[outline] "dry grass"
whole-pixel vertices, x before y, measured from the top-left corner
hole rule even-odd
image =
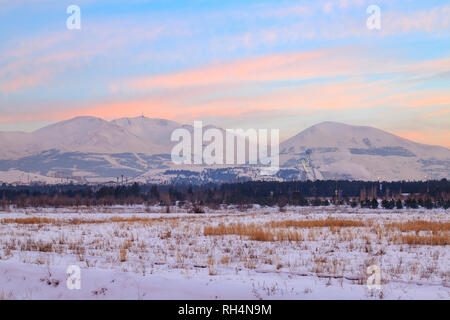
[[[229,256],[225,255],[223,256],[222,257],[220,261],[221,264],[225,265],[229,265],[230,261],[230,260]]]
[[[250,240],[261,241],[267,241],[271,242],[276,241],[304,241],[305,237],[300,232],[286,229],[291,227],[298,228],[313,228],[328,227],[333,228],[333,232],[340,232],[339,228],[344,227],[362,227],[366,225],[360,221],[328,218],[327,219],[309,220],[294,220],[274,221],[268,222],[263,225],[249,224],[237,224],[237,223],[226,225],[222,223],[217,226],[205,226],[204,231],[204,236],[232,235],[247,236]]]
[[[414,221],[409,221],[400,223],[398,222],[389,223],[385,225],[386,229],[391,230],[396,229],[402,232],[408,232],[413,231],[417,233],[421,231],[430,231],[434,234],[443,231],[450,231],[450,222],[439,222],[420,220],[416,220]]]
[[[267,230],[265,230],[260,226],[253,224],[245,225],[247,224],[233,224],[225,225],[222,223],[217,226],[204,226],[204,236],[232,235],[236,235],[249,237],[250,240],[263,241],[275,241],[275,237],[273,233]]]
[[[296,231],[280,230],[279,229],[276,233],[276,239],[279,241],[287,241],[291,242],[292,241],[294,242],[303,241],[305,240],[302,234]]]
[[[326,218],[328,219],[306,220],[292,220],[276,221],[268,222],[266,225],[273,228],[282,227],[287,228],[291,227],[300,228],[304,228],[327,227],[364,227],[365,223],[361,221],[353,220],[340,219]]]
[[[12,223],[18,224],[22,224],[26,225],[31,224],[51,224],[60,225],[61,220],[49,218],[31,217],[27,218],[9,218],[1,219],[0,222],[3,224],[14,224]]]
[[[398,238],[396,242],[401,244],[416,245],[430,245],[443,246],[450,245],[450,237],[447,235],[431,235],[427,236],[409,235],[403,235]]]
[[[120,262],[124,262],[127,261],[127,249],[125,248],[121,248],[119,252],[119,258]]]
[[[293,230],[288,228],[301,228],[305,229],[320,228],[330,228],[331,234],[337,234],[340,241],[352,241],[359,236],[353,232],[344,232],[340,228],[369,227],[371,224],[370,233],[375,234],[375,238],[380,244],[384,238],[396,244],[421,245],[448,245],[450,241],[450,237],[447,233],[450,227],[450,223],[446,222],[433,222],[420,220],[404,222],[405,223],[394,222],[383,225],[377,224],[366,223],[362,221],[341,219],[327,218],[328,219],[306,220],[291,220],[273,221],[262,224],[255,224],[233,223],[226,225],[223,222],[216,226],[205,226],[203,234],[206,236],[214,236],[235,235],[248,238],[249,240],[273,242],[278,241],[283,241],[296,242],[308,240],[309,241],[317,241],[327,235],[319,229],[315,229],[317,232],[310,231],[306,234]],[[405,235],[392,233],[393,231],[408,232],[415,231],[416,235]],[[419,236],[419,231],[431,231],[433,235],[425,235]]]
[[[38,217],[16,218],[8,218],[0,219],[0,224],[10,224],[33,225],[33,224],[40,225],[48,224],[57,226],[70,225],[95,224],[112,223],[141,223],[150,225],[154,223],[163,223],[170,222],[171,227],[176,226],[182,221],[189,221],[200,220],[203,218],[198,215],[191,215],[193,216],[175,217],[140,217],[136,216],[128,217],[123,217],[115,216],[107,218],[95,219],[81,219],[77,218],[67,219],[62,218],[58,219],[50,218]],[[225,213],[220,215],[216,215],[215,218],[227,217]],[[240,217],[243,215],[235,215],[235,217]]]
[[[29,238],[26,242],[21,244],[20,249],[22,251],[31,251],[48,252],[52,252],[53,248],[53,243],[49,242],[41,241],[43,240],[34,241],[30,239]]]
[[[222,223],[217,226],[204,226],[204,236],[210,236],[237,235],[247,237],[251,240],[258,241],[266,241],[270,242],[279,241],[300,241],[304,240],[302,235],[299,232],[286,230],[270,230],[259,225],[253,224],[232,224],[226,225]]]
[[[38,225],[49,224],[57,226],[68,225],[96,224],[109,223],[143,223],[150,224],[154,222],[160,222],[179,219],[180,218],[160,218],[138,217],[134,216],[125,218],[121,217],[113,217],[102,219],[80,219],[76,218],[70,219],[58,219],[37,217],[21,218],[9,218],[1,219],[0,222],[2,224],[21,224],[25,225],[36,224]]]
[[[416,234],[397,234],[391,238],[391,241],[397,244],[418,245],[425,245],[444,246],[450,244],[450,237],[449,233],[450,227],[450,222],[440,222],[420,220],[413,221],[409,221],[400,223],[396,222],[385,224],[386,230],[396,230],[402,233],[414,232]],[[431,232],[431,234],[420,235],[419,232]]]

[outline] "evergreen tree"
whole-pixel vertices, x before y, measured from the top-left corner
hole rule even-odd
[[[432,209],[433,207],[433,203],[430,198],[428,198],[424,201],[424,205],[423,206],[427,209]]]
[[[371,202],[371,208],[373,209],[377,209],[379,205],[377,199],[375,198],[373,198]]]
[[[418,208],[418,204],[416,200],[416,199],[413,198],[409,198],[405,200],[405,204],[406,208],[418,209],[416,208]]]
[[[152,185],[151,189],[150,190],[150,197],[156,199],[156,200],[160,200],[160,192],[159,194],[158,187],[156,185]]]

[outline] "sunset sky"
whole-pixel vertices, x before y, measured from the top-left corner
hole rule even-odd
[[[64,1],[0,0],[0,131],[30,131],[51,123],[82,115],[97,116],[106,119],[144,115],[148,117],[170,119],[189,124],[195,119],[227,128],[279,128],[281,137],[286,138],[320,121],[336,121],[358,125],[370,125],[419,142],[450,147],[450,2],[446,1],[325,0],[267,1],[222,0],[160,1],[104,1],[78,0]],[[73,3],[81,8],[81,30],[68,30],[66,8]],[[378,5],[381,10],[381,30],[369,30],[366,26],[368,5]]]

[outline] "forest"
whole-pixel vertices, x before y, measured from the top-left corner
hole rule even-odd
[[[416,208],[443,208],[447,209],[450,205],[450,183],[447,179],[428,181],[410,181],[388,182],[319,180],[315,181],[273,182],[260,181],[226,184],[215,184],[193,185],[184,184],[174,185],[142,185],[135,183],[126,185],[120,184],[110,186],[100,185],[93,186],[89,185],[8,186],[3,184],[0,188],[0,206],[4,208],[12,205],[18,207],[50,207],[83,206],[142,205],[181,206],[185,205],[194,207],[196,211],[202,211],[202,207],[218,208],[220,204],[277,206],[281,208],[290,205],[297,206],[346,205],[374,208],[382,207],[387,209]]]

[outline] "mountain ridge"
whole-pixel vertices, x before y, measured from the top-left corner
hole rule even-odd
[[[164,181],[174,178],[165,171],[174,172],[180,168],[170,162],[170,151],[175,142],[170,141],[171,132],[178,128],[186,128],[192,132],[192,126],[165,119],[141,117],[115,119],[108,121],[97,117],[81,116],[51,124],[31,132],[0,132],[0,181],[4,181],[1,174],[10,170],[27,173],[35,173],[41,176],[58,176],[75,177],[84,181],[108,181],[123,174],[143,182],[156,176]],[[280,143],[280,159],[281,169],[276,178],[281,180],[304,179],[373,179],[382,178],[387,180],[420,179],[424,177],[446,178],[450,177],[450,151],[447,147],[422,144],[370,126],[358,126],[332,121],[323,121],[307,128]],[[235,176],[258,178],[254,168],[246,167],[238,170],[238,166],[227,166],[227,177],[232,170]],[[184,170],[202,172],[206,167],[195,168],[183,167]]]
[[[175,121],[161,118],[150,118],[145,116],[129,117],[125,117],[109,120],[105,120],[99,117],[89,116],[78,116],[50,124],[30,132],[22,131],[0,131],[0,135],[14,134],[17,135],[31,135],[42,131],[65,123],[69,123],[82,120],[90,120],[101,121],[117,125],[120,127],[125,128],[124,122],[133,123],[142,119],[147,122],[155,123],[158,122],[164,126],[168,126],[177,128],[186,127],[191,128],[192,126],[188,124],[182,124]],[[334,126],[374,130],[397,137],[398,138],[415,144],[419,144],[425,146],[434,146],[443,148],[450,151],[450,149],[444,146],[427,144],[414,141],[372,126],[362,125],[354,125],[346,123],[334,121],[326,120],[307,127],[291,137],[280,142],[280,144],[284,143],[288,140],[293,138],[303,133],[311,130],[315,128],[320,128],[326,126]],[[208,125],[207,127],[214,127],[216,126]]]

